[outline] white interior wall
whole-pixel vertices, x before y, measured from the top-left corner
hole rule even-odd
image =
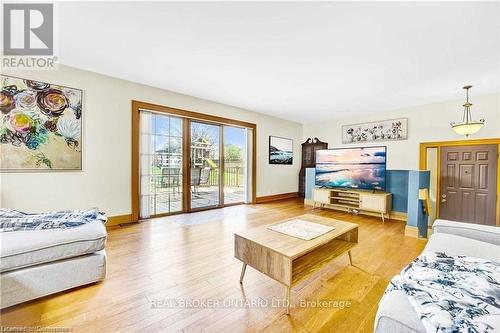
[[[449,122],[461,120],[462,99],[371,114],[361,117],[354,117],[304,125],[254,112],[164,90],[61,65],[58,71],[11,71],[4,74],[84,89],[83,142],[83,171],[67,172],[0,173],[1,206],[30,211],[40,211],[97,206],[111,215],[130,214],[130,158],[131,99],[138,100],[256,123],[257,127],[257,196],[262,196],[297,191],[301,144],[307,137],[317,137],[329,143],[329,147],[346,146],[341,144],[341,125],[401,117],[409,117],[409,140],[379,143],[388,146],[388,169],[418,169],[418,146],[419,142],[463,139],[450,129]],[[500,93],[472,97],[474,119],[486,118],[486,125],[473,138],[500,137]],[[294,140],[294,159],[293,166],[268,165],[268,139],[269,135],[288,137]]]
[[[300,166],[300,145],[302,137],[302,125],[297,123],[197,98],[61,65],[57,71],[5,71],[4,74],[78,88],[84,89],[83,116],[83,170],[75,172],[0,173],[1,187],[1,206],[28,211],[41,211],[93,207],[98,207],[110,216],[131,214],[131,100],[137,100],[255,123],[257,127],[257,196],[294,192],[298,191],[298,174]],[[291,166],[268,165],[268,135],[287,137],[294,140],[294,160]]]
[[[419,143],[429,141],[461,140],[465,138],[454,133],[450,126],[450,121],[461,122],[464,99],[455,100],[383,112],[377,112],[367,115],[334,120],[327,122],[315,122],[304,125],[304,140],[309,137],[316,137],[323,141],[328,142],[330,148],[343,146],[384,145],[388,146],[388,169],[419,169]],[[376,121],[403,117],[408,117],[408,140],[387,142],[348,144],[342,144],[341,126],[363,122]],[[486,122],[482,129],[470,139],[500,137],[500,94],[491,94],[479,96],[475,96],[471,90],[472,113],[474,120],[484,118]]]

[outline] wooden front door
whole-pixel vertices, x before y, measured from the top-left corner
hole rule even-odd
[[[497,176],[498,160],[498,145],[472,145],[468,146],[450,146],[441,148],[440,175],[440,204],[439,217],[443,219],[487,225],[496,225]]]

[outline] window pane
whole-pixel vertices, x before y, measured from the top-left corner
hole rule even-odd
[[[190,181],[191,193],[191,208],[194,209],[219,205],[220,172],[219,168],[220,162],[219,158],[220,142],[220,126],[216,125],[192,121],[191,124],[191,162],[190,173],[191,177]]]
[[[150,134],[141,134],[140,137],[140,153],[143,154],[151,154],[154,150],[154,136]]]
[[[170,212],[169,205],[169,194],[167,193],[161,193],[156,195],[156,214],[159,214],[166,213]]]
[[[169,153],[174,154],[178,156],[182,153],[182,146],[181,142],[182,142],[180,138],[170,137],[169,142]]]
[[[154,131],[155,135],[169,136],[169,127],[170,117],[156,114],[154,116]]]
[[[141,175],[140,184],[140,203],[141,217],[145,218],[159,214],[181,211],[182,209],[182,119],[165,115],[141,111],[140,164],[140,171]]]
[[[143,134],[150,134],[153,132],[152,128],[153,120],[152,113],[145,111],[141,111],[140,114],[140,121],[139,119],[140,127],[140,133]]]
[[[173,137],[182,137],[182,119],[178,118],[171,117],[170,120],[170,136]]]
[[[140,194],[143,195],[148,195],[152,193],[154,193],[154,189],[152,185],[151,177],[148,175],[146,176],[141,176],[140,185]]]
[[[224,203],[227,204],[236,203],[245,201],[246,162],[246,129],[228,126],[224,126]]]
[[[154,137],[155,145],[154,152],[157,153],[168,153],[168,147],[169,139],[168,137],[155,135]]]

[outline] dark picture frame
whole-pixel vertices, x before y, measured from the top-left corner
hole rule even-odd
[[[276,165],[293,165],[293,140],[288,138],[281,137],[275,136],[269,136],[269,164]]]

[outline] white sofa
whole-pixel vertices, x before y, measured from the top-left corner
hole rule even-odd
[[[106,261],[105,246],[107,234],[105,227],[101,221],[97,220],[75,228],[19,231],[6,232],[0,233],[0,308],[3,308],[68,289],[102,280],[106,273]]]
[[[443,252],[449,255],[464,255],[486,259],[500,262],[500,227],[488,226],[443,220],[436,220],[433,225],[432,234],[423,252]],[[426,331],[413,307],[410,303],[405,294],[401,291],[394,291],[384,296],[380,302],[375,321],[374,331],[378,333],[413,333],[417,332],[421,333],[425,333]]]

